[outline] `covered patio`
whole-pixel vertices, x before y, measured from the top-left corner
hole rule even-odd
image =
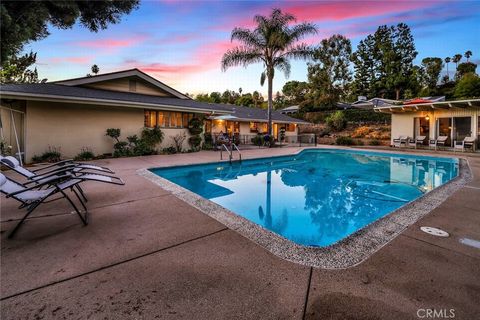
[[[373,109],[377,112],[392,113],[392,146],[393,140],[401,136],[405,136],[414,139],[419,136],[426,136],[428,140],[434,140],[441,136],[446,136],[447,140],[444,146],[448,149],[452,148],[458,143],[462,142],[467,137],[471,137],[475,139],[476,149],[478,152],[480,145],[480,99],[470,99],[466,100],[429,102],[420,101],[412,103],[376,107]]]

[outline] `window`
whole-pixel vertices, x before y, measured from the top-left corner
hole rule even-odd
[[[262,133],[266,133],[268,130],[268,125],[267,123],[251,122],[250,123],[250,132]]]
[[[144,127],[153,127],[157,126],[165,128],[184,128],[188,127],[188,122],[194,117],[194,113],[174,112],[164,111],[144,110]]]

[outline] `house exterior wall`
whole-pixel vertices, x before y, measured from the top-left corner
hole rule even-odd
[[[27,106],[25,126],[26,126],[26,151],[25,159],[28,163],[34,155],[39,155],[46,151],[49,146],[61,148],[61,152],[64,157],[71,158],[78,154],[82,147],[90,147],[95,154],[113,153],[113,142],[111,138],[105,135],[106,128],[121,128],[121,138],[140,133],[143,127],[144,117],[143,109],[127,108],[82,104],[28,101]]]
[[[25,116],[25,161],[29,163],[34,155],[40,155],[50,147],[59,147],[63,157],[72,158],[80,152],[82,147],[89,147],[95,155],[99,155],[113,152],[114,141],[105,134],[107,128],[121,128],[121,140],[126,140],[126,137],[135,134],[139,136],[144,126],[144,109],[105,106],[84,104],[63,103],[28,101]],[[174,145],[173,137],[179,134],[186,135],[182,145],[184,150],[191,149],[188,140],[190,136],[187,128],[160,128],[164,134],[163,142],[157,146],[157,151]]]
[[[480,135],[480,123],[479,125],[480,108],[466,108],[464,109],[456,108],[450,109],[437,109],[429,111],[424,111],[404,113],[396,113],[392,114],[391,142],[393,145],[393,139],[397,138],[402,135],[413,137],[414,135],[414,118],[419,117],[424,117],[428,116],[430,118],[429,123],[429,129],[430,139],[436,139],[436,123],[439,118],[464,117],[471,117],[471,128],[472,136],[479,137]]]

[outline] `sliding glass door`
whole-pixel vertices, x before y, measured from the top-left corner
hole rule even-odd
[[[418,117],[414,118],[414,138],[415,138],[419,136],[426,136],[428,140],[430,138],[429,133],[429,119],[428,119],[424,117]]]
[[[449,138],[447,141],[446,146],[452,146],[454,141],[462,141],[466,137],[472,136],[472,117],[452,117],[450,118],[438,118],[437,123],[436,130],[437,136],[448,136]]]
[[[454,124],[453,139],[457,141],[462,141],[465,137],[469,137],[472,136],[472,130],[471,125],[472,121],[471,117],[454,117],[453,120],[454,120]]]

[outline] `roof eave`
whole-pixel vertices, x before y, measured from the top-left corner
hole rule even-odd
[[[178,111],[203,112],[222,114],[229,114],[232,113],[224,110],[190,107],[178,106],[170,104],[165,104],[143,103],[118,100],[101,99],[66,96],[51,95],[30,93],[23,93],[8,91],[0,91],[2,98],[13,99],[21,99],[35,101],[48,101],[74,103],[95,104],[110,106],[116,106],[134,108],[141,108],[158,109],[167,108],[171,110]]]

